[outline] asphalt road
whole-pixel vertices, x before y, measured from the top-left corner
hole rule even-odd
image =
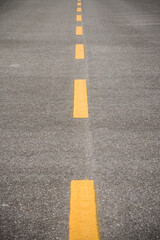
[[[101,240],[153,240],[160,239],[160,169],[159,146],[160,126],[159,122],[160,110],[160,0],[82,0],[83,36],[75,36],[76,20],[76,0],[0,0],[0,134],[1,138],[0,151],[0,174],[1,190],[0,205],[1,209],[0,220],[0,240],[48,240],[52,239],[67,240],[70,203],[70,180],[87,179],[93,179],[96,191]],[[89,119],[74,119],[72,115],[73,109],[73,79],[87,79],[89,114]],[[75,43],[85,43],[85,60],[75,60],[75,47]]]

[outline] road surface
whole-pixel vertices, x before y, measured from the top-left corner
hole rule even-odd
[[[160,110],[160,0],[82,0],[82,22],[76,22],[77,8],[77,0],[0,0],[0,120],[0,134],[1,138],[0,151],[0,171],[1,193],[0,204],[1,208],[0,221],[1,228],[0,233],[0,240],[67,240],[69,229],[70,195],[70,185],[72,180],[78,180],[89,179],[94,180],[97,203],[98,221],[101,240],[153,240],[160,239],[160,169],[159,146],[160,126],[159,122]],[[73,99],[74,79],[86,79],[87,87],[89,118],[73,118]],[[75,44],[84,44],[85,50],[85,59],[81,60],[75,59]],[[83,35],[76,35],[76,25],[83,27]]]

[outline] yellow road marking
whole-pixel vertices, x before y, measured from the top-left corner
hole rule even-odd
[[[81,2],[79,2],[78,1],[77,6],[81,6]]]
[[[83,27],[81,26],[76,26],[76,35],[83,35]]]
[[[81,12],[82,8],[81,10],[81,7],[77,7],[77,12]]]
[[[76,21],[82,21],[82,15],[77,15],[76,17]]]
[[[80,2],[82,0],[76,0]]]
[[[75,51],[75,59],[85,59],[84,45],[85,44],[76,44]]]
[[[88,118],[88,102],[87,91],[86,80],[84,79],[75,79],[74,82],[74,99],[73,114],[73,118]]]
[[[95,197],[94,183],[93,180],[79,180],[77,181],[71,181],[71,187],[70,208],[69,229],[69,240],[99,240],[99,236],[97,224],[96,208]]]

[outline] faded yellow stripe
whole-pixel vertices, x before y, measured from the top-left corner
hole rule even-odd
[[[71,187],[70,208],[69,229],[69,240],[99,240],[99,237],[97,223],[96,209],[95,196],[94,184],[93,180],[79,180],[77,181],[71,181]]]
[[[77,6],[81,6],[81,2],[79,2],[78,1]]]
[[[84,45],[85,44],[76,44],[75,51],[75,59],[85,59]]]
[[[88,102],[87,91],[86,80],[84,79],[75,79],[74,82],[74,99],[73,114],[73,118],[88,118]]]
[[[76,17],[76,21],[82,21],[82,15],[77,15]]]
[[[81,7],[77,7],[77,12],[81,12],[82,8],[81,10]]]
[[[83,35],[83,27],[81,26],[76,26],[76,35]]]

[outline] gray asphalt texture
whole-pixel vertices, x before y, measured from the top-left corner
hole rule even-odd
[[[94,179],[96,192],[99,224],[101,240],[153,240],[160,239],[160,169],[159,146],[160,126],[159,122],[160,110],[160,0],[82,0],[84,36],[75,36],[76,20],[76,0],[0,0],[0,134],[0,177],[1,187],[0,206],[1,210],[0,219],[0,240],[48,240],[52,239],[67,240],[70,202],[70,180],[86,179]],[[72,115],[73,105],[73,80],[77,78],[87,78],[87,84],[89,107],[89,119],[73,119]],[[75,60],[75,43],[85,43],[86,60]]]

